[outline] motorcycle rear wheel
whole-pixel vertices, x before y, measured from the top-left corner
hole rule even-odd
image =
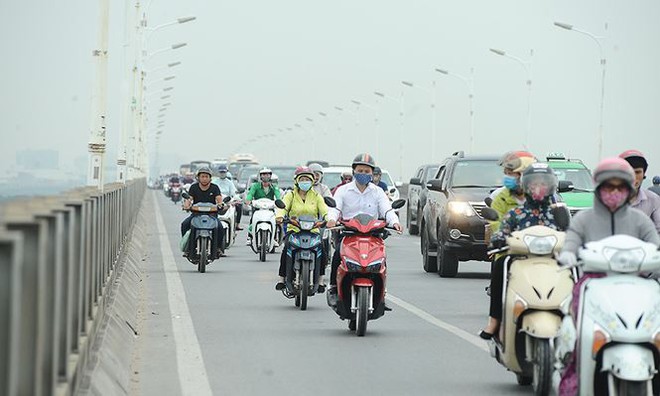
[[[367,287],[358,287],[357,300],[356,323],[356,336],[364,336],[366,332],[367,327],[369,300],[368,302],[369,295]]]
[[[205,273],[206,269],[206,266],[208,258],[208,238],[204,237],[200,239],[200,257],[198,265],[198,271],[201,273]]]

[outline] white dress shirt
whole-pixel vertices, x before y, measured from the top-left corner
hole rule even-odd
[[[359,191],[355,180],[350,183],[344,185],[338,188],[334,195],[334,199],[336,202],[336,208],[329,211],[328,218],[337,221],[340,216],[340,211],[342,219],[350,219],[361,213],[367,214],[377,218],[385,218],[390,227],[399,222],[399,218],[392,208],[391,204],[388,197],[382,189],[373,183],[369,183],[363,192]]]

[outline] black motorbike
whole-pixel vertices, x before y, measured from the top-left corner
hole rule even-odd
[[[321,230],[325,225],[325,221],[307,216],[285,218],[285,224],[289,224],[298,228],[298,232],[289,232],[286,236],[286,260],[285,287],[282,291],[286,298],[295,298],[295,306],[306,311],[308,298],[316,294],[319,290],[320,271],[323,265],[322,236]],[[275,203],[278,208],[283,209],[285,204],[278,199]]]
[[[187,245],[187,258],[191,263],[196,264],[200,273],[205,273],[207,264],[219,258],[218,251],[218,243],[223,241],[217,241],[214,235],[219,224],[218,215],[219,208],[217,204],[202,202],[193,204],[189,211],[193,214],[191,225],[190,234]],[[187,200],[191,197],[185,192],[181,195]],[[231,198],[227,197],[222,201],[226,204]]]

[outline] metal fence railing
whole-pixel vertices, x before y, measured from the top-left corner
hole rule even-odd
[[[145,181],[141,179],[122,184],[108,184],[101,193],[96,188],[80,188],[54,197],[37,197],[0,204],[0,396],[72,394],[75,390],[88,357],[99,319],[103,316],[103,300],[108,282],[125,248],[146,187]]]

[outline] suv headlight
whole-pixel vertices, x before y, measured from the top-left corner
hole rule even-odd
[[[470,204],[466,202],[453,201],[448,203],[448,207],[449,211],[456,215],[467,217],[475,216],[476,213]]]
[[[603,248],[603,254],[608,261],[612,270],[618,272],[633,272],[638,271],[644,259],[645,255],[644,250],[640,248],[632,249]]]
[[[551,254],[557,243],[557,237],[550,235],[541,237],[539,236],[528,235],[523,238],[524,243],[527,245],[528,249],[531,254],[540,255],[546,255]]]

